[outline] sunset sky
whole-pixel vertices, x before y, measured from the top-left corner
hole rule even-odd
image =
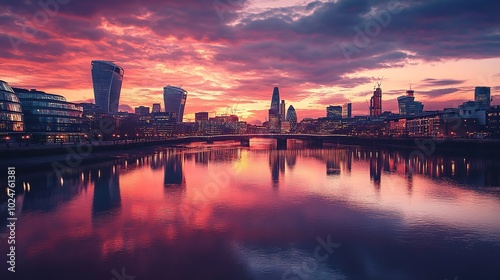
[[[161,102],[163,108],[162,88],[168,84],[181,86],[189,92],[185,112],[185,121],[193,118],[195,111],[209,111],[210,115],[223,113],[239,104],[237,112],[244,120],[253,123],[265,120],[274,86],[279,86],[281,98],[294,105],[300,120],[306,117],[324,117],[326,106],[352,102],[354,115],[368,115],[367,102],[379,77],[383,77],[383,110],[397,111],[396,98],[404,93],[411,83],[418,101],[424,101],[425,111],[453,107],[472,99],[475,86],[492,86],[493,104],[500,104],[500,0],[403,0],[399,1],[369,0],[304,1],[300,0],[147,0],[135,1],[111,0],[0,0],[0,78],[14,87],[31,88],[62,95],[72,102],[94,102],[89,63],[94,59],[111,60],[126,69],[120,100],[121,109],[131,111],[138,105],[151,106],[153,102]],[[39,3],[51,3],[46,8]]]

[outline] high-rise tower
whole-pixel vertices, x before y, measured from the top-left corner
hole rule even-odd
[[[271,105],[270,109],[274,109],[278,112],[279,112],[280,98],[279,91],[278,87],[274,87],[271,103]]]
[[[285,120],[286,109],[285,100],[281,100],[279,115],[280,115],[280,120]]]
[[[423,112],[423,106],[422,102],[415,101],[414,92],[415,91],[410,88],[411,89],[406,92],[406,96],[401,96],[396,99],[398,100],[399,114],[402,116],[415,116]]]
[[[482,86],[483,87],[476,87],[475,90],[475,101],[478,102],[478,103],[480,107],[485,109],[489,109],[491,102],[491,88]]]
[[[94,91],[95,104],[107,113],[114,113],[118,112],[119,101],[121,90],[124,74],[124,69],[110,61],[98,60],[93,60],[91,63],[91,68],[92,80]]]
[[[297,126],[297,115],[295,110],[293,106],[294,105],[290,105],[287,111],[286,118],[286,122],[287,120],[290,124],[290,127],[293,132],[296,128]]]
[[[281,118],[280,111],[280,100],[279,91],[278,87],[274,87],[271,103],[268,116],[269,116],[269,126],[270,132],[277,133],[281,132],[280,119]]]
[[[175,117],[178,123],[183,121],[183,117],[185,105],[187,100],[187,96],[188,92],[182,88],[168,85],[168,86],[164,87],[164,98],[165,112],[175,113],[174,114]]]
[[[380,87],[380,83],[376,84],[378,85],[373,94],[373,95],[370,100],[370,117],[379,117],[382,113],[382,90]]]

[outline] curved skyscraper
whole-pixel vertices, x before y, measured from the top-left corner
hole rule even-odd
[[[177,122],[183,122],[183,116],[188,92],[182,88],[168,85],[168,86],[164,87],[164,94],[165,112],[174,113],[174,117],[176,118]]]
[[[293,106],[294,105],[290,105],[287,111],[286,118],[286,122],[287,120],[290,124],[290,128],[293,132],[297,126],[297,115],[295,110]]]
[[[91,61],[91,69],[93,86],[94,90],[95,104],[108,113],[114,113],[118,112],[118,108],[121,89],[124,73],[123,68],[110,61],[96,60]]]

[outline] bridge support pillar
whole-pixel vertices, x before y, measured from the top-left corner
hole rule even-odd
[[[279,150],[283,150],[287,149],[287,138],[277,138],[277,149]]]
[[[250,147],[250,139],[248,138],[243,138],[245,139],[241,139],[240,142],[241,146],[246,147]]]

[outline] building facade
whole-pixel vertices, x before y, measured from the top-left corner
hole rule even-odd
[[[98,60],[93,60],[91,63],[91,68],[92,80],[94,92],[95,104],[101,108],[107,113],[114,113],[118,112],[119,101],[121,90],[124,74],[124,69],[110,61]]]
[[[15,132],[20,132],[24,131],[23,115],[20,101],[15,94],[13,89],[5,82],[0,80],[0,134],[5,134]]]
[[[150,113],[150,107],[142,106],[140,106],[135,108],[135,114],[140,115],[138,116],[143,116],[151,114]]]
[[[327,116],[326,117],[330,119],[336,119],[334,120],[342,119],[342,106],[328,106],[326,110],[327,114]]]
[[[423,111],[423,106],[422,102],[415,101],[414,92],[415,91],[411,89],[406,92],[406,96],[401,96],[397,98],[400,116],[415,116],[422,113]]]
[[[290,123],[290,131],[294,131],[296,130],[298,121],[297,120],[297,115],[293,105],[290,105],[287,111],[286,120],[287,121]]]
[[[342,118],[351,118],[352,116],[352,103],[344,103],[342,107]]]
[[[484,109],[488,109],[490,107],[491,101],[491,88],[489,87],[476,87],[475,90],[475,101],[478,102],[479,106]]]
[[[25,131],[30,134],[34,142],[78,142],[83,141],[85,128],[85,123],[83,117],[83,107],[75,103],[67,102],[65,97],[59,95],[47,93],[33,89],[29,90],[26,89],[14,88],[15,93],[19,99],[24,116]]]
[[[370,100],[370,117],[379,117],[382,113],[382,89],[379,87],[377,87],[374,92],[373,95]]]
[[[161,104],[159,103],[153,103],[152,108],[152,113],[160,113],[161,111]]]
[[[272,133],[279,133],[281,132],[280,121],[280,98],[279,91],[278,87],[274,87],[271,101],[271,105],[269,111],[268,110],[269,124],[269,131]]]
[[[183,117],[184,111],[187,99],[187,91],[179,87],[169,85],[164,88],[164,102],[165,112],[169,113],[173,113],[175,118],[179,122],[183,122]]]

